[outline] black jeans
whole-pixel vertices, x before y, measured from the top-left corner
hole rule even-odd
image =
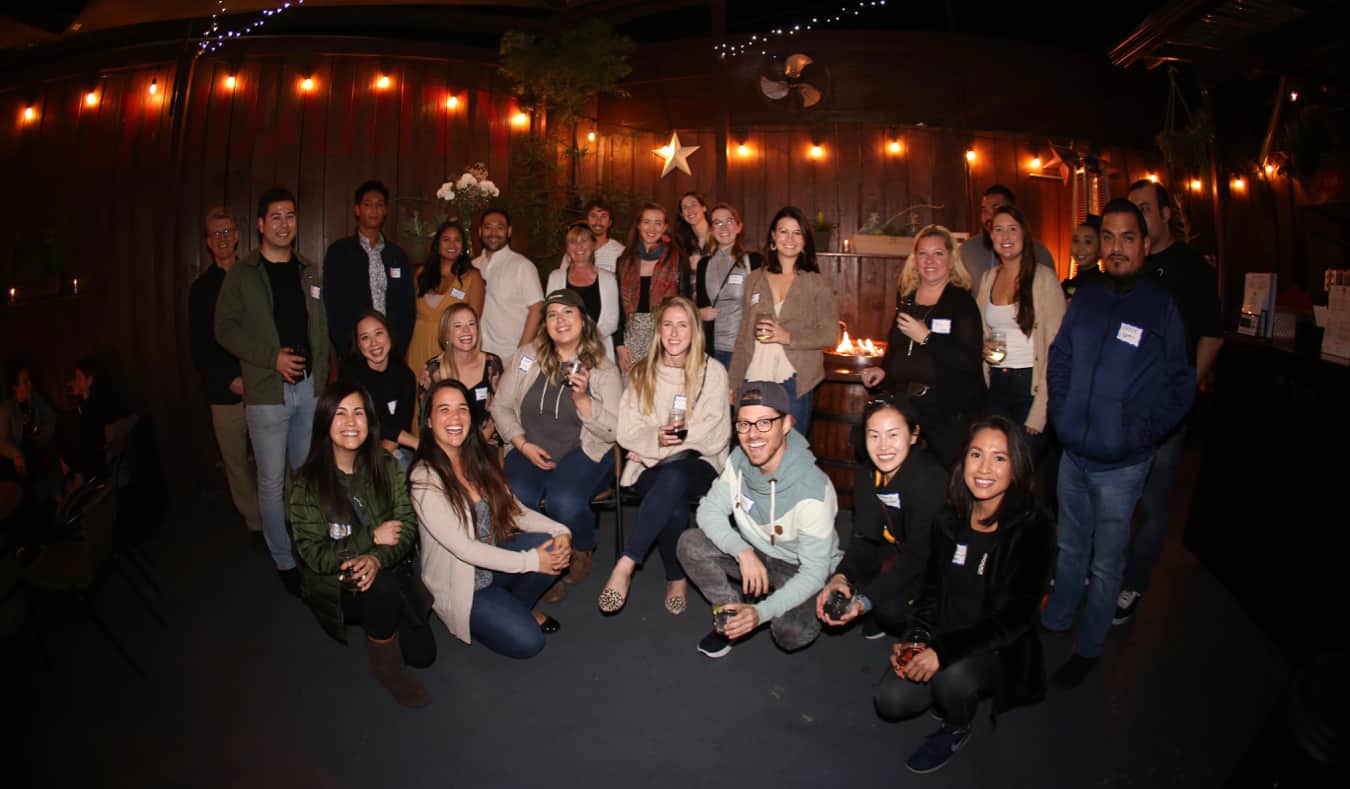
[[[416,627],[405,614],[403,598],[393,573],[383,567],[375,576],[371,585],[365,592],[342,591],[342,604],[345,624],[361,625],[371,640],[386,641],[397,634],[405,663],[416,668],[425,668],[434,662],[436,655],[435,641],[430,626]]]
[[[1031,391],[1033,375],[1033,368],[1006,368],[990,367],[990,383],[985,409],[986,413],[1003,415],[1017,425],[1024,425],[1031,409],[1034,399]],[[1033,462],[1038,464],[1044,448],[1044,432],[1034,435],[1023,432],[1032,454]]]
[[[918,683],[897,676],[892,668],[888,665],[876,691],[874,702],[877,713],[884,719],[892,722],[904,720],[917,716],[933,705],[946,724],[956,728],[966,728],[973,720],[980,701],[994,693],[1000,676],[999,658],[995,651],[968,657],[949,666],[943,667],[926,683]]]

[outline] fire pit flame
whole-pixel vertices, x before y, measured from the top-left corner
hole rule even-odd
[[[850,337],[845,328],[842,339],[835,349],[835,353],[841,355],[872,356],[880,356],[885,353],[869,338],[862,338],[855,343]]]

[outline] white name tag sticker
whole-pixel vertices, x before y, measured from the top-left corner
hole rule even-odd
[[[750,498],[742,494],[738,496],[737,506],[744,512],[748,513],[752,510],[754,503]]]
[[[489,392],[487,387],[478,387],[474,389],[475,395],[475,399],[478,401],[487,401]]]
[[[387,402],[387,406],[388,410],[391,415],[396,413],[397,407],[397,400],[392,400]]]
[[[758,305],[760,301],[760,292],[756,292],[751,295],[751,305]]]
[[[451,288],[450,294],[454,299],[463,300],[466,295],[464,291],[460,289],[456,288]]]
[[[935,333],[947,335],[951,333],[951,319],[943,318],[936,318],[932,320],[931,329]]]
[[[683,394],[676,394],[673,398],[672,410],[687,411],[687,396]]]
[[[1126,323],[1122,322],[1117,334],[1117,339],[1137,348],[1142,340],[1143,330],[1139,327]]]
[[[732,285],[742,285],[744,281],[744,275],[739,273],[735,274],[731,274],[727,280],[727,284]]]
[[[958,566],[965,566],[968,548],[968,545],[958,543],[951,561],[952,564]]]
[[[877,493],[877,498],[884,506],[897,509],[901,509],[901,503],[899,494],[894,492],[889,493]]]
[[[534,361],[530,356],[523,356],[520,360],[518,367],[519,371],[523,372],[527,372],[532,368]]]
[[[317,285],[310,285],[310,295],[312,299],[317,300],[321,299],[321,288]]]
[[[391,268],[389,271],[390,278],[395,279],[400,279],[402,274],[402,268]]]

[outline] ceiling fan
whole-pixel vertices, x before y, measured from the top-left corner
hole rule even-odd
[[[774,60],[769,71],[760,77],[759,86],[761,93],[772,102],[787,101],[796,108],[807,109],[817,106],[829,95],[829,74],[827,69],[804,53],[795,53],[782,60]]]

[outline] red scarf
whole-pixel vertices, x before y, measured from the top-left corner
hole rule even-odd
[[[680,273],[682,256],[677,245],[667,236],[662,236],[667,250],[653,268],[648,303],[653,312],[667,297],[680,295]],[[632,249],[630,254],[626,254],[620,266],[620,291],[622,307],[626,317],[635,314],[640,300],[641,278],[641,258],[639,249]]]

